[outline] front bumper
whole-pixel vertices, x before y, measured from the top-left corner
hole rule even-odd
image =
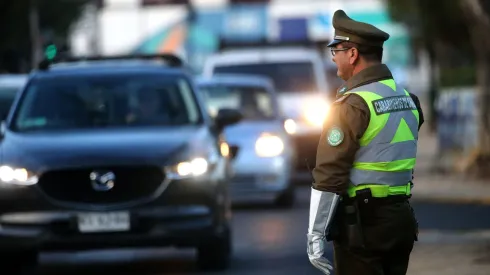
[[[218,236],[225,233],[226,227],[215,226],[212,212],[208,208],[201,206],[186,206],[179,207],[148,208],[130,212],[130,231],[122,232],[92,233],[81,233],[78,227],[77,213],[61,212],[15,213],[1,216],[0,239],[0,245],[2,249],[13,250],[28,250],[32,249],[39,250],[78,250],[125,247],[166,246],[198,246],[201,240],[211,236]]]
[[[275,157],[267,158],[263,158],[256,156],[254,150],[241,150],[238,154],[233,164],[234,170],[234,176],[231,180],[230,185],[230,190],[232,201],[235,202],[246,200],[263,199],[274,199],[290,187],[292,167],[293,163],[292,154],[288,153]]]
[[[162,195],[151,202],[126,209],[97,210],[71,209],[58,206],[45,199],[34,186],[28,187],[14,188],[0,194],[0,249],[5,251],[22,250],[79,250],[108,248],[162,246],[193,247],[200,245],[202,241],[209,237],[221,236],[227,232],[231,215],[225,183],[221,183],[182,181],[175,181],[170,183],[167,189]],[[128,212],[130,216],[130,228],[126,231],[97,233],[82,233],[79,228],[78,221],[78,213],[108,213],[110,212]]]

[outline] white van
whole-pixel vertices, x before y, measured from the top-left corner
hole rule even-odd
[[[218,74],[250,74],[266,76],[271,79],[277,92],[282,113],[286,119],[285,127],[288,132],[295,137],[297,161],[296,167],[301,170],[307,167],[305,159],[309,164],[310,168],[314,167],[317,147],[322,129],[323,121],[327,114],[330,103],[332,87],[328,85],[325,72],[325,61],[323,56],[316,48],[305,46],[289,46],[275,47],[261,46],[246,48],[234,48],[226,49],[208,58],[205,64],[203,74],[207,76]]]

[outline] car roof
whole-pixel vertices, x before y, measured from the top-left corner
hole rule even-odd
[[[125,74],[163,73],[166,74],[185,74],[185,70],[181,67],[174,67],[162,65],[160,62],[143,60],[103,60],[99,61],[84,61],[65,63],[59,63],[51,65],[47,70],[38,70],[33,74],[38,77],[62,75],[97,75],[106,74],[110,75]]]
[[[290,48],[279,48],[275,49],[265,48],[230,49],[211,55],[208,59],[208,62],[223,64],[250,64],[274,62],[275,63],[302,62],[321,62],[322,58],[320,54],[316,50],[299,47],[294,47]]]
[[[0,75],[0,86],[5,87],[18,87],[23,85],[27,82],[28,76],[29,75],[23,74],[4,74]]]
[[[277,94],[274,88],[273,82],[269,78],[262,76],[258,75],[244,74],[216,74],[211,76],[206,76],[202,75],[195,78],[196,85],[200,87],[212,85],[230,85],[254,87],[263,87],[272,100],[273,107],[275,115],[279,115],[280,112],[278,104]]]
[[[216,74],[210,77],[201,76],[196,78],[196,82],[198,86],[213,85],[229,85],[252,86],[258,86],[267,88],[269,90],[274,90],[272,81],[268,78],[263,76],[244,74]]]

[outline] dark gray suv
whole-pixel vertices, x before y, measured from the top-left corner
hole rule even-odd
[[[221,133],[225,126],[238,122],[242,118],[238,111],[223,108],[214,120],[209,117],[189,75],[178,58],[166,55],[153,56],[97,58],[43,64],[42,69],[32,72],[27,83],[14,102],[8,117],[3,124],[0,145],[0,249],[2,264],[7,263],[13,268],[35,264],[40,250],[75,250],[155,246],[197,247],[198,263],[203,268],[222,269],[227,267],[231,253],[230,200],[228,194],[228,181],[231,173],[229,151]]]

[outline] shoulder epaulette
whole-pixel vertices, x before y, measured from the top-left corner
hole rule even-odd
[[[351,94],[347,94],[345,95],[344,95],[336,100],[336,101],[333,102],[333,104],[340,104],[344,102]]]

